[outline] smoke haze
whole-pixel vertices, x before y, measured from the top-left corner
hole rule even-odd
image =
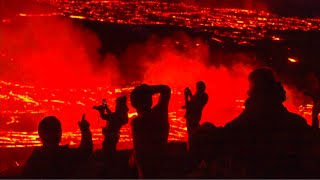
[[[129,46],[120,59],[110,53],[103,57],[98,53],[102,43],[93,32],[69,20],[56,18],[32,19],[18,26],[9,26],[0,29],[1,36],[0,51],[5,53],[11,58],[1,62],[1,71],[0,78],[24,84],[32,84],[40,87],[59,88],[82,88],[104,86],[117,86],[129,76],[139,75],[143,83],[158,84],[168,84],[174,91],[178,91],[182,95],[177,98],[173,98],[170,103],[170,110],[177,111],[183,114],[179,101],[184,102],[182,93],[184,88],[189,86],[194,93],[196,81],[203,80],[207,85],[207,91],[210,100],[204,110],[202,122],[209,121],[218,126],[222,126],[237,116],[242,110],[243,101],[247,96],[246,92],[248,87],[247,76],[256,67],[247,63],[255,61],[245,54],[240,53],[230,54],[226,57],[222,56],[210,57],[209,47],[199,39],[194,39],[182,33],[163,39],[153,37],[146,43]],[[291,107],[296,107],[295,94],[289,90],[287,106],[296,111]],[[209,61],[223,62],[232,59],[238,60],[228,66],[211,66]],[[67,119],[80,117],[81,112],[74,108]],[[182,51],[173,47],[178,44],[186,49]],[[126,66],[127,72],[121,72],[122,66]],[[90,111],[91,107],[80,109],[84,111]]]

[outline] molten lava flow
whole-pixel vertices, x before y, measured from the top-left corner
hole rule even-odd
[[[67,143],[74,145],[80,143],[80,133],[76,124],[85,112],[92,128],[94,144],[101,144],[102,138],[101,128],[106,124],[99,119],[98,113],[92,109],[92,105],[99,105],[102,98],[106,98],[109,106],[114,110],[115,100],[118,96],[125,95],[129,98],[129,94],[137,84],[115,85],[113,81],[120,82],[118,78],[119,73],[117,61],[107,57],[104,62],[112,62],[101,69],[97,68],[104,65],[95,61],[102,59],[98,52],[101,47],[100,41],[92,32],[74,26],[68,21],[51,20],[50,23],[31,19],[22,29],[0,29],[4,34],[0,42],[0,53],[5,52],[4,59],[8,59],[8,73],[1,74],[0,111],[1,119],[0,146],[11,147],[40,146],[40,144],[36,130],[39,122],[45,116],[54,115],[61,120],[64,132],[62,144]],[[139,67],[144,75],[143,82],[153,84],[167,84],[173,89],[169,108],[170,130],[169,141],[185,141],[187,137],[184,115],[185,111],[180,108],[184,105],[183,91],[188,85],[194,93],[196,81],[202,80],[206,82],[209,101],[203,112],[202,122],[208,121],[218,126],[222,126],[242,112],[248,86],[247,78],[252,68],[241,64],[234,64],[227,67],[217,67],[208,65],[209,55],[209,48],[205,43],[186,38],[178,41],[174,39],[173,44],[177,44],[190,49],[182,53],[171,48],[169,40],[167,48],[159,50],[152,45],[140,48],[145,56],[132,60],[138,53],[134,51],[125,63],[140,64],[131,68],[134,73],[135,67]],[[131,134],[129,124],[121,129],[120,145],[131,146]],[[129,118],[135,117],[136,113],[129,103]],[[240,29],[240,24],[225,24],[217,21],[222,26],[229,26],[233,25]],[[226,14],[240,10],[221,10],[219,12]],[[238,62],[247,62],[240,56],[235,56]],[[311,109],[300,107],[301,113]],[[150,48],[158,50],[155,52],[148,52]],[[220,39],[216,38],[212,40],[223,43]],[[255,13],[250,11],[239,11],[243,13]],[[241,36],[236,34],[230,34],[230,36]],[[212,59],[218,58],[213,55]],[[27,14],[19,14],[23,16]]]
[[[103,1],[99,0],[83,1],[51,0],[49,2],[54,12],[50,14],[32,14],[20,13],[19,17],[50,16],[55,16],[57,15],[75,19],[86,19],[90,20],[122,24],[137,25],[150,25],[161,24],[179,26],[198,29],[223,38],[228,37],[238,42],[262,39],[268,36],[268,32],[281,31],[289,31],[293,30],[312,31],[320,29],[320,19],[317,17],[310,18],[288,17],[284,17],[264,11],[240,9],[215,8],[203,7],[193,3],[188,3],[160,2],[155,0],[141,1],[127,1],[123,0],[117,1]],[[274,41],[284,40],[278,37],[275,36],[271,37]],[[230,28],[230,31],[220,30],[216,30],[216,28]]]
[[[288,58],[289,61],[293,63],[299,62],[298,61],[298,60],[293,58]]]
[[[26,121],[25,116],[27,114],[39,115],[39,119],[33,119],[34,123],[38,123],[40,119],[49,114],[56,115],[62,120],[64,130],[62,144],[66,144],[75,145],[79,144],[81,136],[79,130],[69,131],[65,126],[71,120],[74,127],[84,106],[88,106],[85,112],[89,115],[87,119],[91,122],[94,144],[101,144],[103,137],[101,131],[101,127],[105,126],[103,121],[98,124],[98,113],[91,109],[91,105],[100,103],[97,101],[92,101],[93,98],[100,99],[105,96],[107,91],[113,92],[113,96],[108,96],[108,100],[112,110],[114,107],[114,99],[121,94],[129,94],[133,86],[121,88],[107,89],[85,89],[81,90],[75,89],[72,90],[73,96],[63,95],[69,93],[69,89],[60,90],[54,89],[46,89],[30,86],[19,85],[5,81],[1,81],[2,91],[8,93],[0,96],[0,103],[4,105],[0,112],[3,121],[6,121],[5,117],[9,117],[5,125],[13,127],[20,124],[27,125],[23,122]],[[227,89],[223,89],[219,90],[216,86],[211,87],[213,82],[208,81],[209,103],[205,109],[202,122],[206,121],[210,121],[215,124],[222,125],[240,113],[244,107],[244,99],[236,100],[238,99],[231,100],[234,96],[228,98],[222,96],[229,96],[232,92]],[[183,104],[183,90],[177,80],[176,86],[171,84],[172,90],[172,97],[170,103],[169,115],[170,123],[170,128],[169,141],[185,141],[187,136],[184,115],[184,110],[180,109]],[[41,146],[37,132],[22,132],[10,130],[2,130],[0,133],[0,147],[20,147]],[[130,126],[126,125],[121,129],[120,148],[131,147],[132,145]],[[312,107],[311,103],[304,106],[296,107],[293,109],[298,109],[298,113],[310,120]],[[28,94],[33,100],[23,100],[15,97],[25,97],[17,92]],[[129,119],[137,115],[130,105]],[[225,77],[219,82],[226,81],[227,84],[234,81]],[[46,97],[46,91],[56,94],[55,95]],[[83,104],[79,105],[77,99],[83,99]],[[221,97],[216,96],[212,93],[220,93]],[[220,71],[215,75],[223,75]],[[100,95],[91,95],[94,92]],[[191,87],[195,84],[190,82]],[[287,104],[289,108],[293,105]],[[241,85],[236,83],[234,86]],[[224,72],[226,77],[228,73]],[[221,87],[229,87],[224,85]],[[44,100],[41,98],[49,98]],[[230,116],[230,119],[225,118]]]
[[[86,19],[86,17],[80,16],[71,15],[68,17],[75,19]]]
[[[280,41],[282,39],[280,37],[272,36],[272,40],[276,41]]]

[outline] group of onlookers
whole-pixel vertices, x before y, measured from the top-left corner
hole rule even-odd
[[[261,68],[252,72],[249,77],[249,85],[248,97],[245,102],[245,108],[241,114],[222,128],[207,122],[200,125],[202,111],[208,101],[205,82],[199,81],[196,85],[196,91],[193,95],[189,87],[185,89],[185,106],[186,112],[185,116],[188,135],[188,143],[185,167],[180,167],[186,171],[180,178],[229,178],[233,177],[240,178],[291,178],[320,177],[317,168],[320,163],[318,148],[318,131],[307,124],[306,120],[299,115],[289,112],[282,103],[286,100],[286,92],[281,83],[276,80],[272,71],[267,68]],[[123,96],[116,99],[116,107],[113,113],[106,103],[100,106],[95,106],[94,109],[98,110],[102,119],[106,120],[107,124],[102,131],[104,138],[100,159],[102,163],[99,172],[108,172],[100,174],[95,170],[96,165],[93,150],[93,143],[88,121],[87,122],[84,115],[78,124],[82,135],[81,143],[79,148],[71,148],[59,145],[62,134],[60,121],[54,116],[45,117],[39,124],[38,131],[43,146],[36,148],[28,160],[24,168],[23,177],[30,178],[74,178],[89,177],[100,178],[113,177],[107,175],[114,173],[111,169],[120,161],[117,153],[116,146],[119,140],[121,127],[128,122],[128,115],[127,98]],[[170,87],[163,85],[152,85],[142,84],[134,89],[130,95],[131,104],[139,114],[131,120],[131,125],[134,149],[126,159],[126,164],[132,171],[132,178],[174,178],[174,172],[168,172],[168,168],[173,161],[168,155],[168,142],[169,128],[168,109],[171,93]],[[156,94],[160,94],[157,104],[153,106],[152,97]],[[177,158],[183,153],[176,153]]]

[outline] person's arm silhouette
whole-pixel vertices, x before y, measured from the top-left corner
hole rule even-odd
[[[104,120],[108,120],[109,122],[110,118],[110,117],[113,113],[108,106],[107,102],[106,104],[98,106],[93,106],[93,110],[94,109],[98,110],[99,113],[101,118]],[[104,112],[106,111],[107,113]]]
[[[104,105],[104,106],[107,113],[108,114],[112,114],[112,112],[109,107],[107,103]]]
[[[186,87],[184,91],[185,105],[181,108],[186,109],[187,109],[190,103],[190,101],[192,97],[192,93],[189,87],[187,87],[187,89]]]
[[[171,95],[171,90],[169,86],[165,85],[154,85],[149,87],[151,88],[152,95],[160,93],[159,101],[158,102],[156,106],[157,107],[169,108],[168,107]]]
[[[202,101],[202,107],[204,107],[208,102],[208,98],[209,98],[207,93],[204,93],[204,95]]]
[[[80,149],[86,151],[84,152],[92,153],[93,151],[93,145],[92,136],[91,132],[89,128],[90,126],[89,122],[85,119],[85,114],[83,114],[81,121],[78,122],[78,123],[81,133],[82,136],[81,137]]]
[[[122,120],[123,121],[123,125],[127,124],[129,119],[128,114],[129,109],[126,105],[125,110],[125,114]]]

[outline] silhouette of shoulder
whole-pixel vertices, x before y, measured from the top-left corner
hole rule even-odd
[[[141,118],[138,117],[136,117],[132,119],[130,125],[131,123],[131,126],[134,132],[135,128],[136,130],[137,124],[139,124],[139,119]]]
[[[240,115],[233,120],[227,123],[224,127],[227,128],[234,128],[245,127],[248,122],[248,118],[246,110],[244,110]]]
[[[297,114],[290,112],[288,112],[288,116],[291,121],[292,121],[292,125],[297,126],[295,127],[306,128],[310,128],[310,127],[307,122],[306,119]]]
[[[297,128],[310,128],[310,127],[307,123],[306,119],[305,119],[299,115],[288,111],[283,112],[283,113],[282,117],[275,117],[273,118],[277,119],[278,127]],[[250,127],[249,123],[250,124],[251,124],[250,119],[252,118],[246,110],[244,110],[239,116],[232,121],[227,123],[225,126],[225,128],[241,128]]]
[[[84,151],[79,148],[70,148],[67,146],[60,146],[52,150],[40,147],[35,148],[31,155],[27,161],[24,169],[23,176],[27,178],[63,178],[70,177],[72,174],[74,169],[84,160],[88,159]]]
[[[208,98],[209,98],[207,93],[203,93],[202,95],[201,93],[201,99],[204,104],[206,104],[208,100]]]

